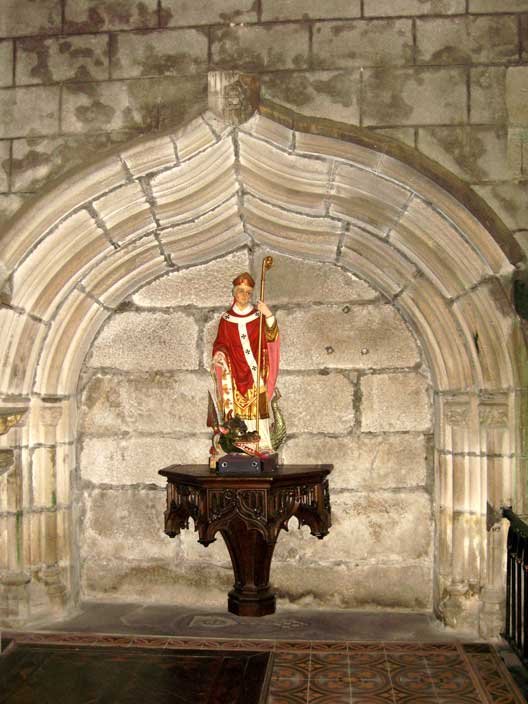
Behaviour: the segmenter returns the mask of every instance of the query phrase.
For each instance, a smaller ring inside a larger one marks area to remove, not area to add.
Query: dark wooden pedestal
[[[206,465],[173,465],[158,472],[167,478],[167,508],[165,512],[165,531],[169,538],[179,534],[180,530],[189,527],[189,518],[193,519],[200,543],[206,546],[215,540],[216,533],[220,532],[229,550],[234,572],[235,584],[228,596],[228,611],[243,616],[262,616],[275,612],[275,596],[269,587],[269,576],[273,552],[281,529],[287,530],[287,523],[292,516],[296,516],[300,525],[309,525],[312,535],[321,539],[327,534],[331,523],[330,501],[327,476],[332,469],[332,465],[294,465],[280,466],[273,472],[239,476],[217,474]]]

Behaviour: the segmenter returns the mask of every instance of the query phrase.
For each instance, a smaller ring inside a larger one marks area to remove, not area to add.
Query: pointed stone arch
[[[484,636],[498,633],[502,624],[504,529],[495,512],[506,503],[523,509],[524,468],[521,462],[521,403],[524,391],[525,342],[510,299],[510,284],[522,254],[488,209],[456,180],[406,162],[399,150],[332,123],[297,119],[275,107],[263,107],[239,127],[225,122],[209,110],[177,132],[142,140],[68,178],[21,215],[2,239],[3,269],[10,288],[10,303],[0,309],[0,396],[5,406],[26,409],[25,424],[12,430],[3,443],[15,448],[14,463],[0,478],[0,541],[6,548],[1,566],[10,622],[76,601],[76,566],[71,555],[77,526],[71,479],[75,464],[77,393],[82,362],[104,320],[134,291],[166,272],[203,263],[253,243],[296,256],[337,263],[370,283],[393,303],[422,340],[434,382],[437,550],[435,582],[435,608],[451,626],[479,626]]]

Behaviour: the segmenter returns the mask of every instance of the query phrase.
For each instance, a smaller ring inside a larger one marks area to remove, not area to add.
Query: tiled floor
[[[327,652],[313,649],[310,653],[292,652],[276,652],[268,704],[433,704],[479,704],[491,702],[504,704],[525,701],[515,688],[495,652],[490,647],[453,644],[382,644],[348,643],[346,650]]]
[[[36,643],[65,643],[70,645],[156,648],[160,650],[218,650],[271,651],[274,658],[268,704],[522,704],[524,700],[494,648],[486,643],[428,642],[321,641],[269,639],[227,639],[96,634],[59,632],[35,633],[9,634],[20,641]]]

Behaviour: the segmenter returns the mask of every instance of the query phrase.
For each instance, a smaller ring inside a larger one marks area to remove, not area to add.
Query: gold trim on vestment
[[[267,342],[273,342],[277,339],[279,332],[277,320],[275,317],[272,327],[268,327],[267,323],[265,324],[266,338]]]
[[[256,404],[255,402],[256,390],[254,386],[247,390],[246,394],[241,394],[236,387],[236,383],[233,383],[234,409],[234,415],[246,420],[255,420],[256,416]],[[267,394],[266,390],[261,390],[259,402],[260,402],[260,418],[269,418],[269,412]]]

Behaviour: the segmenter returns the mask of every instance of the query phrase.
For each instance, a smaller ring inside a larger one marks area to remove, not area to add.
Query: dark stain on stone
[[[104,381],[101,377],[95,376],[97,377],[92,378],[83,395],[83,401],[84,411],[92,411],[101,402],[106,403],[110,400],[107,393],[105,393],[105,389],[106,385]]]
[[[9,175],[10,161],[9,159],[4,159],[1,163],[1,167],[7,176]]]
[[[246,69],[256,71],[282,66],[286,66],[287,62],[283,52],[278,47],[277,42],[271,42],[269,46],[264,46],[254,50],[251,45],[242,47],[240,40],[240,32],[235,28],[226,28],[217,33],[213,41],[213,53],[215,57],[214,64],[220,68]],[[264,25],[262,29],[269,33],[273,28]]]
[[[313,95],[309,78],[304,74],[296,74],[290,77],[279,76],[272,74],[265,80],[265,91],[270,97],[278,102],[284,103],[300,107],[310,103]]]
[[[219,17],[222,22],[227,23],[233,22],[235,23],[246,13],[242,10],[236,10],[230,13],[220,12]]]
[[[346,73],[340,73],[330,77],[326,80],[319,79],[313,81],[313,87],[317,93],[322,93],[328,96],[333,103],[339,104],[345,107],[349,107],[353,105],[355,96],[350,80]]]
[[[518,315],[524,320],[528,320],[528,281],[524,280],[518,274],[518,278],[514,281],[513,296],[515,309]]]
[[[66,90],[73,94],[81,94],[93,99],[97,98],[98,92],[98,84],[91,82],[84,83],[78,83],[71,85],[67,86]]]
[[[195,117],[204,109],[207,103],[207,77],[202,77],[194,80],[189,80],[179,84],[170,90],[163,90],[163,86],[170,82],[171,84],[173,79],[163,80],[162,84],[162,89],[160,94],[161,98],[159,109],[160,128],[173,127],[179,126],[184,122],[188,121],[190,116]]]
[[[353,31],[355,26],[354,23],[340,23],[335,25],[331,26],[331,32],[334,37],[337,37],[346,32]]]
[[[88,81],[93,78],[90,72],[86,66],[82,65],[77,68],[75,73],[71,80],[80,81]]]
[[[30,149],[23,158],[13,158],[12,163],[12,171],[14,179],[18,174],[22,174],[28,171],[32,171],[36,169],[40,166],[49,163],[50,155],[44,152],[41,152],[35,149]]]
[[[487,171],[479,165],[479,161],[486,154],[486,147],[484,141],[479,137],[478,130],[464,127],[446,128],[438,127],[440,128],[431,128],[431,134],[434,140],[441,146],[442,150],[451,156],[460,166],[463,171],[477,179],[483,179],[488,177]],[[499,128],[498,133],[502,131]]]
[[[70,52],[70,56],[72,59],[83,58],[92,58],[94,55],[94,49],[87,47],[80,48],[74,49]]]
[[[138,127],[139,125],[134,115],[133,109],[129,106],[124,108],[122,115],[125,123],[129,127]],[[144,121],[146,126],[152,125],[152,126],[156,125],[157,120],[153,117],[151,121],[147,119]]]
[[[524,15],[521,15],[520,38],[521,44],[522,58],[523,62],[528,60],[528,14]]]
[[[403,100],[402,96],[404,87],[410,75],[405,72],[393,71],[384,69],[374,69],[365,85],[365,100],[366,112],[372,115],[376,115],[378,121],[386,121],[395,125],[401,120],[408,119],[412,114],[414,108]],[[413,74],[417,83],[423,83],[424,79],[420,75]]]
[[[473,339],[477,353],[477,355],[480,355],[479,338],[478,332],[475,332],[473,335]]]
[[[472,61],[472,56],[471,52],[465,51],[462,47],[446,46],[432,54],[429,62],[436,64],[470,64]]]
[[[157,54],[155,50],[154,46],[148,46],[143,59],[141,74],[142,76],[161,75],[170,75],[194,72],[204,64],[201,60],[196,61],[186,52],[166,54]]]
[[[294,67],[299,68],[306,68],[307,66],[307,58],[305,55],[301,54],[296,54],[292,59],[292,63]]]
[[[75,113],[78,120],[83,123],[90,126],[98,126],[102,127],[108,125],[112,120],[116,112],[115,108],[104,104],[100,100],[95,100],[91,105],[83,106],[79,106],[75,109]]]
[[[130,25],[132,19],[132,15],[129,8],[128,3],[122,2],[117,2],[114,0],[106,0],[108,1],[101,2],[99,6],[102,12],[106,16],[109,26],[126,26]],[[138,3],[138,11],[141,5],[141,11],[144,13],[146,9],[143,3]]]
[[[32,77],[37,78],[45,82],[50,82],[54,79],[49,68],[49,45],[47,41],[40,39],[26,39],[21,42],[20,45],[24,52],[33,54],[36,60],[36,64],[31,69],[30,73]]]
[[[105,18],[101,15],[96,7],[90,7],[88,10],[88,18],[84,21],[76,21],[68,20],[66,23],[66,27],[67,31],[75,31],[86,32],[101,31],[105,26]]]
[[[163,27],[167,27],[169,23],[173,16],[173,15],[172,11],[164,7],[162,7],[160,15],[160,25],[163,29]]]
[[[504,318],[511,318],[512,312],[512,305],[509,298],[500,282],[496,280],[493,280],[486,283],[486,286],[488,290],[490,299],[494,302],[496,309]]]
[[[234,43],[230,45],[223,41],[219,46],[218,53],[218,58],[215,63],[217,66],[225,68],[244,68],[250,70],[261,70],[266,67],[266,63],[263,57],[259,52],[249,49],[241,47]]]
[[[137,8],[137,14],[141,24],[146,27],[152,24],[152,17],[155,11],[150,11],[146,4],[143,2],[138,2],[136,6]]]
[[[147,28],[157,26],[157,7],[152,10],[143,2],[137,2],[135,5],[127,0],[102,0],[88,9],[87,18],[83,21],[76,21],[68,20],[65,27],[69,31],[76,31],[87,32],[100,31],[105,28],[125,28],[130,27]]]
[[[159,85],[154,81],[147,81],[143,80],[132,81],[128,83],[128,99],[129,104],[123,111],[123,117],[127,127],[156,129],[160,126],[158,117],[159,113],[160,101],[166,98],[164,91],[160,90]]]

